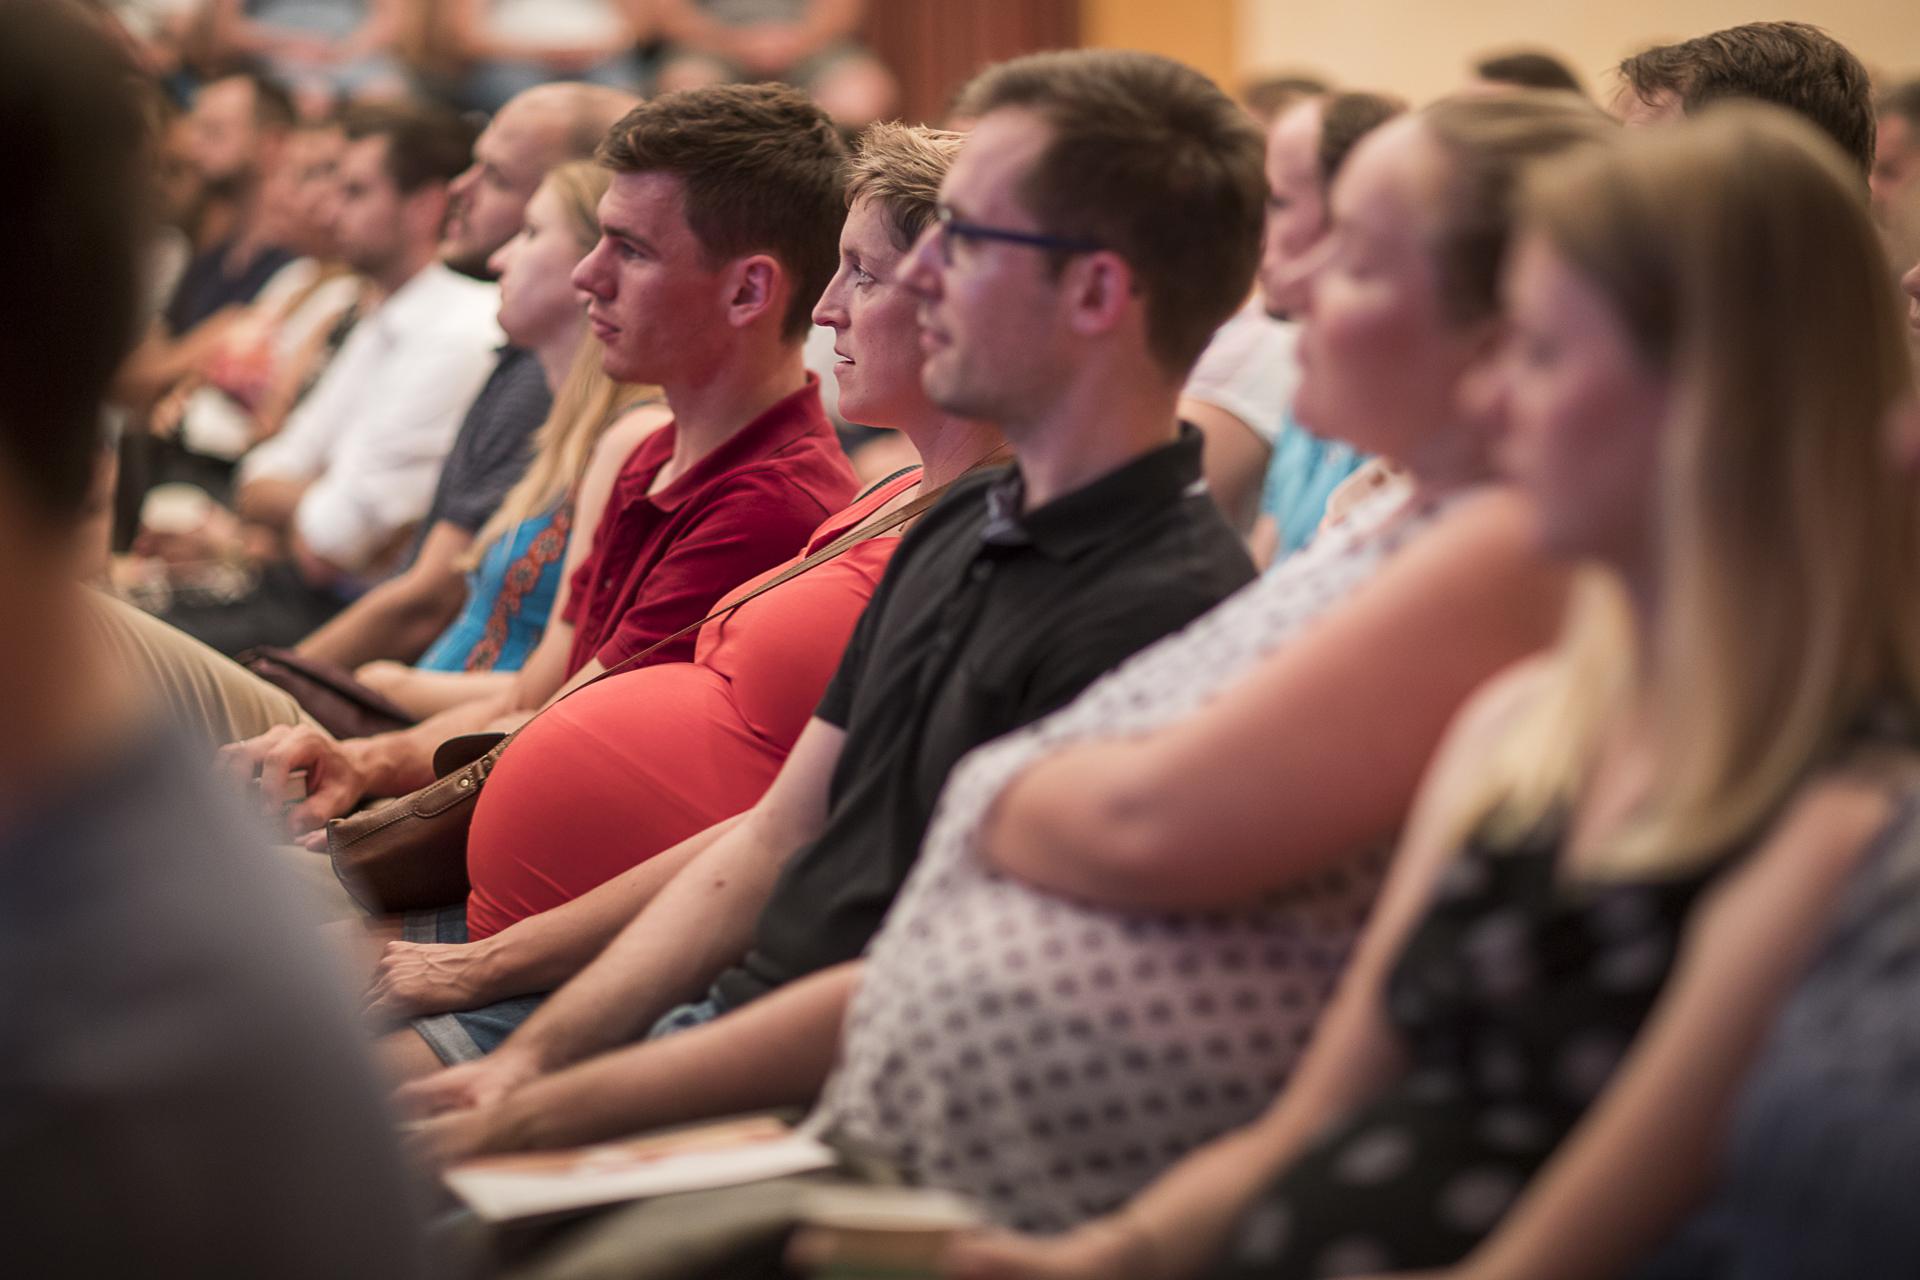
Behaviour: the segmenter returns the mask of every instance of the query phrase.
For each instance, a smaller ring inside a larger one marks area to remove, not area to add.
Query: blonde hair
[[[859,135],[858,150],[848,163],[846,194],[849,209],[864,197],[879,201],[885,213],[888,231],[895,247],[903,252],[911,248],[935,218],[939,187],[960,148],[964,135],[923,126],[912,126],[894,122],[881,122],[870,126]]]
[[[1642,360],[1671,379],[1675,407],[1664,433],[1657,502],[1661,607],[1643,654],[1624,586],[1607,571],[1586,570],[1541,691],[1496,750],[1477,808],[1467,805],[1462,826],[1486,816],[1493,839],[1513,839],[1579,794],[1605,735],[1640,690],[1651,696],[1659,781],[1638,816],[1600,851],[1600,875],[1671,875],[1701,867],[1769,821],[1811,769],[1832,758],[1852,731],[1889,696],[1920,707],[1920,505],[1890,456],[1889,412],[1912,384],[1901,310],[1848,162],[1815,128],[1780,109],[1741,103],[1708,111],[1696,122],[1552,165],[1531,176],[1522,221],[1613,307]]]
[[[552,510],[574,492],[592,450],[608,427],[632,406],[660,397],[658,389],[615,382],[602,371],[603,344],[590,334],[584,338],[562,385],[556,392],[548,417],[532,438],[533,457],[523,475],[475,537],[470,549],[455,566],[464,571],[474,569],[492,544],[525,521]],[[553,190],[584,253],[601,237],[596,208],[611,182],[611,173],[592,161],[575,161],[549,171],[540,188]]]

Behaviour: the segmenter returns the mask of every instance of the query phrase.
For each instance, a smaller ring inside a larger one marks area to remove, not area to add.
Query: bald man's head
[[[486,276],[486,260],[519,230],[526,204],[550,169],[571,160],[590,158],[610,127],[640,101],[636,96],[608,87],[568,82],[543,85],[524,92],[503,105],[475,144],[473,165],[452,184],[453,201],[441,254],[450,266],[476,276]]]

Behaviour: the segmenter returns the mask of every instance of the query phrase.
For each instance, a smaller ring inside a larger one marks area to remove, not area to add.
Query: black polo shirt
[[[969,750],[1063,706],[1096,677],[1149,643],[1184,625],[1254,578],[1247,552],[1219,512],[1201,477],[1201,434],[1185,426],[1179,439],[1023,516],[1023,486],[1016,467],[997,469],[961,479],[904,539],[857,626],[815,715],[847,731],[831,784],[827,828],[789,860],[758,922],[751,952],[719,978],[716,994],[730,1007],[863,951],[911,868],[949,769]]]

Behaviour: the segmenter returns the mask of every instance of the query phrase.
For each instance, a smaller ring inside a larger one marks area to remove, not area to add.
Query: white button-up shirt
[[[311,482],[295,513],[294,526],[312,552],[348,572],[358,572],[391,543],[395,533],[425,516],[442,466],[468,408],[491,371],[504,336],[497,324],[498,286],[473,281],[436,262],[417,273],[353,330],[323,376],[276,436],[253,449],[240,464],[240,485],[265,477]]]

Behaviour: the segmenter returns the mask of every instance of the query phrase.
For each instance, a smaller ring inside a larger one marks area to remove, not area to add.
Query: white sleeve
[[[295,527],[310,549],[333,565],[353,573],[363,568],[402,527],[423,517],[429,508],[438,475],[465,414],[497,360],[492,345],[467,333],[431,346],[410,344],[395,354],[401,369],[348,427],[324,475],[305,492],[295,516]]]
[[[241,462],[236,478],[236,488],[263,477],[305,482],[325,471],[336,439],[347,429],[357,411],[370,361],[378,355],[378,340],[368,320],[362,320],[352,331],[312,389],[287,418],[280,431],[248,452]]]
[[[1252,306],[1237,313],[1219,328],[1192,370],[1182,396],[1218,406],[1236,417],[1272,446],[1300,378],[1296,350],[1298,325],[1273,319]]]

